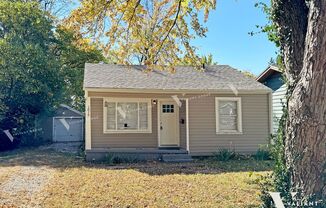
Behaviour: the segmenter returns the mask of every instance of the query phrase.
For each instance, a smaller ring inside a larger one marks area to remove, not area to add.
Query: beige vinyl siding
[[[157,106],[152,104],[152,133],[103,133],[103,98],[91,98],[91,126],[92,148],[156,148],[158,143],[157,134]]]
[[[215,101],[215,97],[236,97],[232,94],[194,94],[178,95],[179,98],[189,98],[189,146],[191,155],[209,155],[215,152],[219,148],[235,148],[236,152],[248,153],[252,153],[256,151],[260,144],[266,144],[269,132],[269,102],[267,94],[256,94],[240,95],[242,106],[242,124],[243,134],[216,134]],[[154,99],[169,98],[174,94],[133,93],[118,93],[96,92],[89,92],[88,94],[91,98],[91,126],[92,148],[158,148],[157,115],[157,105],[151,104],[152,108],[152,133],[129,133],[103,134],[103,97],[110,97],[135,98],[149,98]],[[186,149],[186,122],[185,101],[182,101],[182,107],[179,112],[180,118],[185,118],[185,123],[180,125],[180,146]]]
[[[254,153],[261,144],[265,144],[268,142],[269,126],[269,118],[268,95],[241,95],[242,109],[242,124],[243,134],[216,134],[216,129],[215,125],[216,120],[215,111],[215,98],[220,95],[212,95],[199,99],[192,99],[189,103],[189,121],[190,153],[193,155],[208,155],[213,153],[219,148],[228,148],[235,149],[235,151],[243,153]],[[227,97],[224,94],[223,97]],[[230,97],[234,97],[231,94]]]

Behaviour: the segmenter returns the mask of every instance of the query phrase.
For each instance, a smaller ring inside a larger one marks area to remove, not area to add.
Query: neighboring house
[[[62,103],[55,111],[51,116],[48,116],[39,118],[38,124],[40,132],[37,134],[45,140],[49,141],[58,142],[78,142],[83,141],[84,137],[84,114]]]
[[[256,80],[261,83],[265,85],[273,90],[273,103],[272,107],[273,115],[273,133],[276,133],[278,129],[279,123],[279,121],[283,113],[283,105],[285,102],[286,86],[283,79],[283,75],[281,70],[280,70],[275,66],[270,66],[258,76]]]
[[[226,65],[207,66],[205,70],[199,72],[192,67],[176,67],[176,73],[156,70],[146,73],[143,67],[101,64],[85,64],[84,86],[86,101],[86,156],[88,160],[98,159],[110,152],[158,155],[168,153],[188,153],[192,156],[202,156],[211,155],[219,149],[233,149],[237,152],[249,154],[256,152],[260,145],[268,143],[268,137],[271,132],[271,89],[252,79],[247,77],[237,70]]]

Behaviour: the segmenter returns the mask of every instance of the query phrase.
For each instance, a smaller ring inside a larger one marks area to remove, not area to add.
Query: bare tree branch
[[[177,19],[178,19],[181,8],[181,6],[182,0],[179,0],[177,10],[177,12],[173,23],[169,29],[166,35],[161,42],[160,46],[156,52],[155,56],[156,56],[160,53],[160,49],[161,50],[164,43],[168,37],[170,33],[176,24],[177,23]]]

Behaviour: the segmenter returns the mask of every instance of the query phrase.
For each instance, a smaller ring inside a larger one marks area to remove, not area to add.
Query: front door
[[[159,122],[160,140],[160,147],[178,147],[180,143],[179,136],[179,108],[176,104],[176,103],[172,101],[168,102],[164,101],[165,102],[160,102],[160,118]]]

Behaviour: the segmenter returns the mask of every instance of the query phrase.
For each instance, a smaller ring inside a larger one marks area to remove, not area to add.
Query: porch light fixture
[[[157,100],[153,99],[152,102],[153,105],[156,105],[157,104]]]

